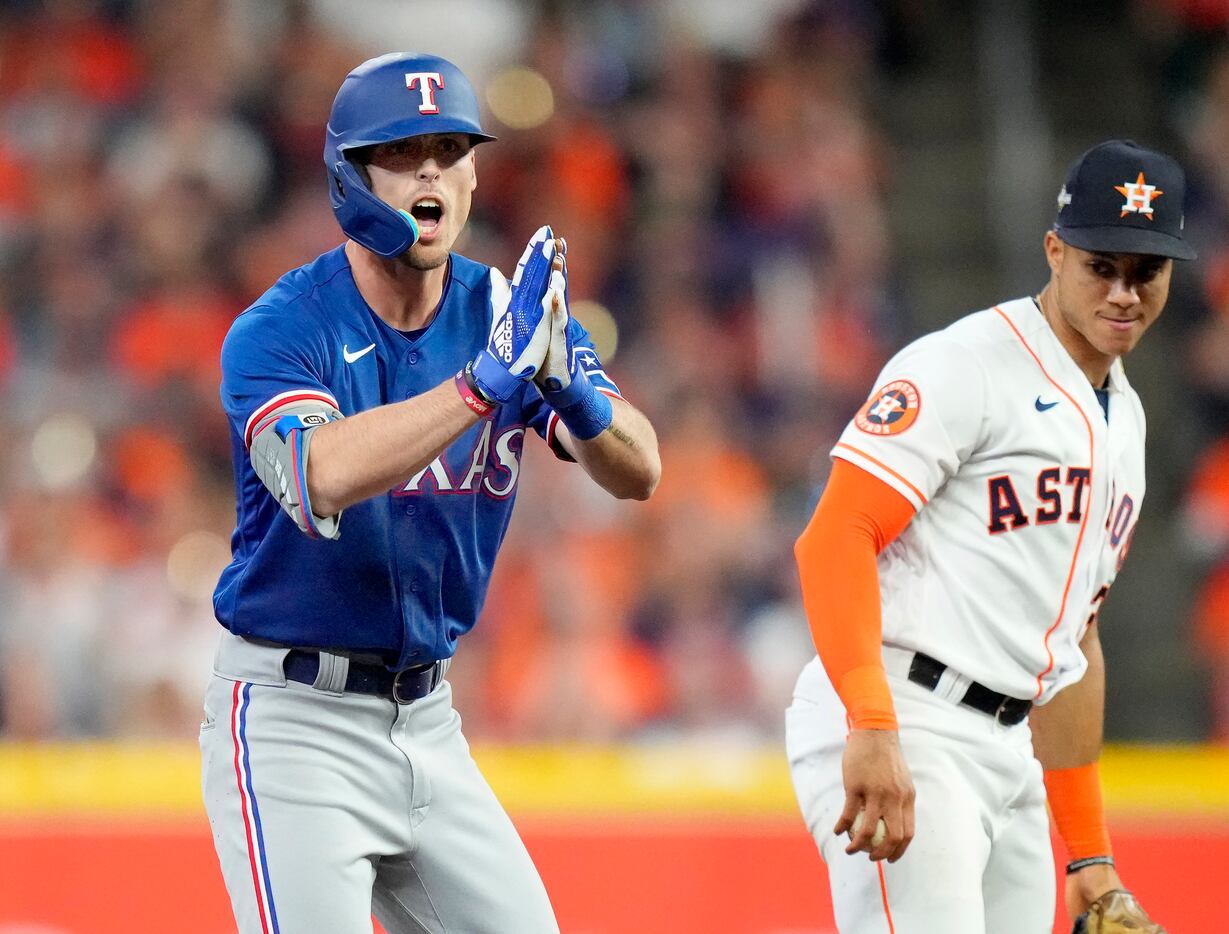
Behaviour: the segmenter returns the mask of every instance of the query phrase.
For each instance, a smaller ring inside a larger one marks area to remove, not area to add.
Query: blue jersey
[[[232,538],[232,561],[222,574],[213,599],[218,620],[234,633],[292,646],[376,652],[395,668],[452,656],[458,637],[473,627],[483,603],[495,557],[511,516],[527,428],[553,443],[557,418],[531,383],[465,433],[427,467],[386,493],[346,508],[337,540],[308,537],[281,507],[256,474],[248,457],[252,430],[281,406],[314,401],[348,415],[420,395],[452,377],[489,342],[489,268],[453,253],[438,310],[426,330],[410,336],[389,326],[372,311],[357,289],[343,246],[284,276],[234,322],[223,346],[221,399],[230,423],[237,501],[237,525]],[[571,327],[582,363],[599,390],[619,394],[603,371],[584,329],[573,319]]]

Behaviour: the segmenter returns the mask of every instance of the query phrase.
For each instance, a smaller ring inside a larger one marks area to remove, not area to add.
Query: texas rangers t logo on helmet
[[[1122,207],[1120,217],[1124,217],[1129,213],[1139,213],[1152,220],[1153,216],[1152,200],[1164,193],[1153,185],[1146,184],[1144,174],[1141,170],[1135,183],[1125,182],[1120,186],[1114,186],[1126,199]]]
[[[444,88],[444,79],[440,72],[405,73],[406,87],[410,90],[418,90],[421,96],[419,110],[420,114],[438,114],[440,109],[435,99],[435,90]]]

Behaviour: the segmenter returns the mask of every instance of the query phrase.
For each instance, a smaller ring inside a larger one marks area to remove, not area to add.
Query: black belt
[[[1002,725],[1016,725],[1026,718],[1032,706],[1032,701],[1013,697],[993,691],[977,682],[972,682],[959,702],[992,716]],[[943,673],[948,668],[945,664],[921,652],[914,654],[907,679],[932,691],[936,688]]]
[[[409,704],[430,694],[443,679],[446,664],[442,661],[413,666],[394,672],[382,665],[357,662],[351,659],[343,691],[385,696],[401,704]],[[288,679],[311,685],[315,683],[320,667],[319,653],[315,650],[291,649],[284,660],[284,671]]]

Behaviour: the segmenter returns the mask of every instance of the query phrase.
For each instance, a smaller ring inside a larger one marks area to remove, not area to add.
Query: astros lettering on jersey
[[[879,557],[884,642],[941,658],[952,668],[1001,693],[1042,702],[1081,677],[1087,664],[1078,644],[1124,559],[1145,492],[1143,449],[1145,423],[1142,407],[1118,360],[1112,365],[1107,390],[1115,428],[1111,433],[1097,394],[1031,299],[1021,299],[973,314],[904,348],[884,368],[871,397],[848,426],[831,452],[890,484],[918,510],[911,524]]]

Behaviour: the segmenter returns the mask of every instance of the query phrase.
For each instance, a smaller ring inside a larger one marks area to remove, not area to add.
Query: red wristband
[[[488,402],[481,397],[476,386],[472,385],[467,368],[457,373],[454,379],[454,384],[466,405],[481,417],[485,417],[495,409],[495,404]]]

